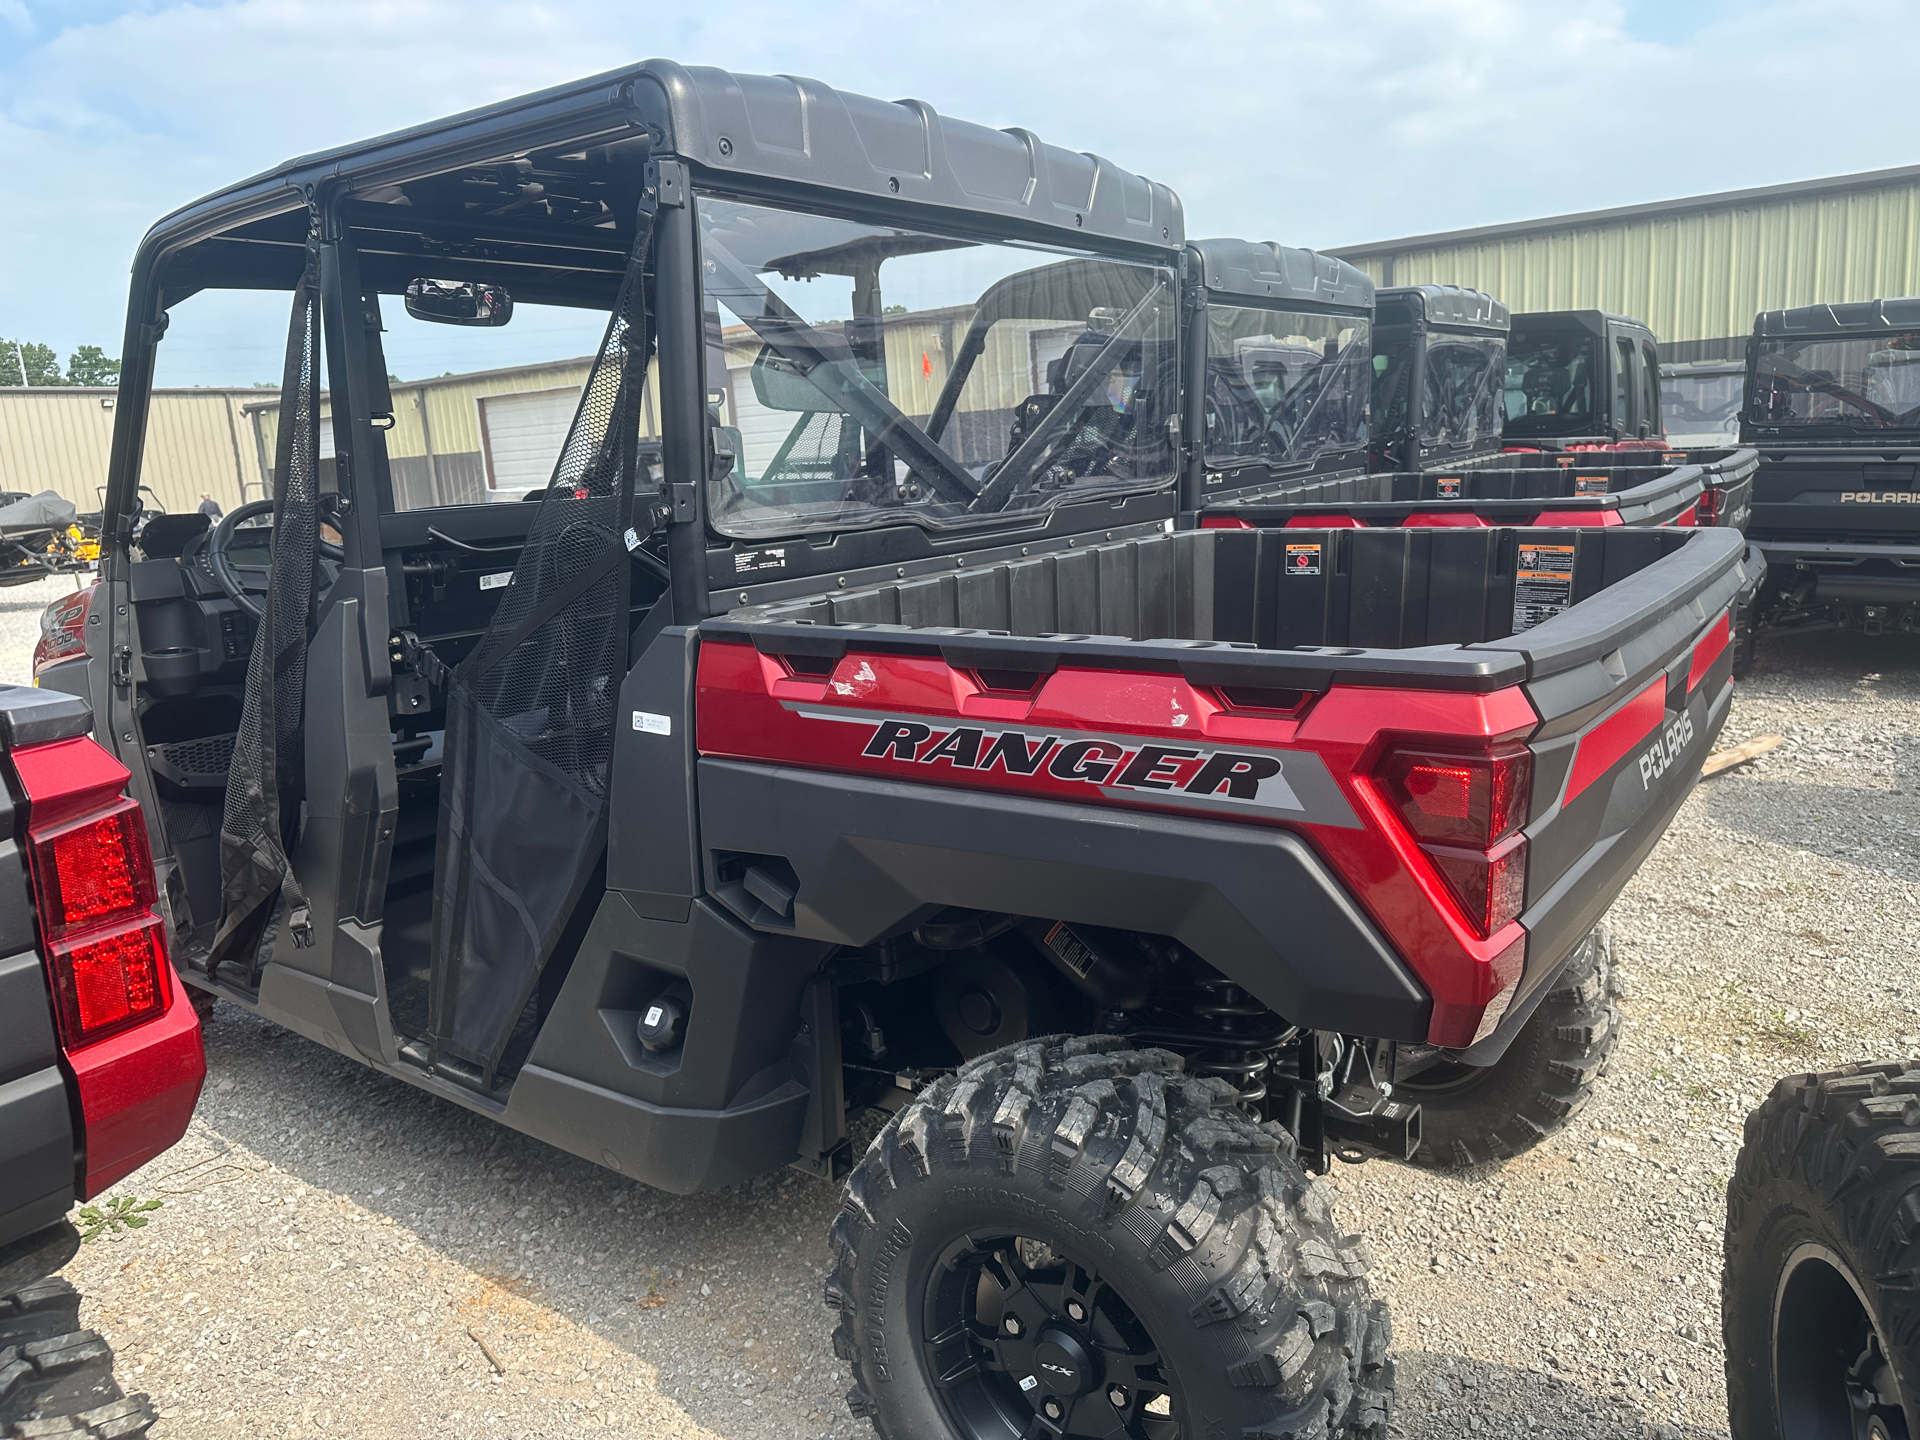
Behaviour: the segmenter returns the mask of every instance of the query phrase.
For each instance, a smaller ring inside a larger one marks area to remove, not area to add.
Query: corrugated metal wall
[[[1920,294],[1920,181],[1896,185],[1585,224],[1506,237],[1490,236],[1427,248],[1349,247],[1337,252],[1384,284],[1448,283],[1479,289],[1506,301],[1514,312],[1595,307],[1642,318],[1665,343],[1748,335],[1761,309]]]
[[[246,498],[260,498],[262,478],[253,439],[241,407],[257,399],[259,391],[198,390],[156,390],[149,411],[142,483],[151,488],[164,510],[177,513],[196,508],[203,493],[210,494],[226,509],[242,503],[242,485],[249,487]],[[37,492],[53,488],[85,512],[100,508],[118,396],[110,389],[79,388],[11,389],[0,389],[0,490]]]
[[[484,501],[486,495],[478,403],[482,397],[563,388],[583,388],[591,374],[592,358],[581,358],[393,385],[395,425],[386,438],[398,505],[403,508]],[[242,423],[257,428],[268,465],[272,464],[278,429],[278,399],[273,397],[247,405]],[[642,434],[657,435],[655,398],[658,392],[656,359],[643,402]],[[323,415],[330,416],[330,408],[323,402]]]
[[[477,403],[480,396],[584,385],[591,370],[591,359],[579,359],[394,385],[395,427],[386,435],[389,458],[477,454],[481,448]],[[245,410],[249,420],[257,413],[262,443],[271,465],[276,441],[279,404],[277,396],[255,397]],[[324,403],[323,414],[331,414]]]

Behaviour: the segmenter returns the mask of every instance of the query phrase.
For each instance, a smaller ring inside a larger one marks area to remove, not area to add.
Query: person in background
[[[200,503],[198,507],[199,512],[207,516],[210,522],[218,522],[222,517],[223,513],[222,509],[209,493],[203,493]]]

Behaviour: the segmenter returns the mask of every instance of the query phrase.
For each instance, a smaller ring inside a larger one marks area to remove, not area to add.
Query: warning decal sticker
[[[1317,543],[1307,544],[1289,544],[1285,547],[1286,555],[1285,571],[1291,575],[1320,575],[1321,568],[1322,545]]]
[[[1463,486],[1463,477],[1437,477],[1436,482],[1437,499],[1448,500],[1461,498]]]
[[[1602,476],[1576,476],[1574,495],[1583,497],[1600,496],[1609,493],[1609,477]]]
[[[1575,548],[1571,545],[1540,545],[1522,544],[1518,550],[1513,603],[1513,629],[1516,634],[1532,628],[1561,613],[1570,605],[1573,586]]]

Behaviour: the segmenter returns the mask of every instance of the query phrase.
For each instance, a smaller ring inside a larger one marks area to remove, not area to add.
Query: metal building
[[[1660,339],[1662,358],[1675,361],[1741,356],[1756,314],[1765,309],[1920,294],[1920,165],[1356,245],[1329,251],[1369,272],[1380,286],[1443,282],[1481,290],[1504,300],[1513,312],[1597,308],[1643,319]]]
[[[243,410],[263,393],[252,389],[155,389],[149,415],[142,483],[152,491],[148,502],[174,514],[190,510],[208,493],[225,509],[262,495],[262,457]],[[38,492],[52,488],[84,513],[100,509],[118,392],[110,388],[76,387],[0,387],[0,491]]]
[[[511,499],[547,483],[593,364],[589,357],[466,373],[392,385],[394,425],[385,438],[397,508],[407,509]],[[243,409],[245,421],[254,433],[269,476],[274,460],[280,404],[277,390],[256,395]],[[334,454],[330,410],[323,398],[320,450],[323,472]],[[650,385],[641,418],[647,434],[655,433]]]

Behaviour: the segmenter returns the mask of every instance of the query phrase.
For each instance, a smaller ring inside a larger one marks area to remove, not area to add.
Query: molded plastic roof
[[[714,173],[745,175],[1036,223],[1085,241],[1098,238],[1173,249],[1185,244],[1182,208],[1174,191],[1100,158],[1046,144],[1028,130],[1000,130],[942,116],[921,100],[881,101],[800,77],[747,75],[656,59],[376,138],[301,157],[208,197],[163,220],[156,230],[254,191],[340,178],[367,185],[558,144],[599,144],[640,134],[649,120],[669,130],[659,152],[676,154]]]
[[[1651,328],[1638,318],[1592,309],[1571,309],[1565,310],[1527,312],[1511,317],[1512,327],[1517,330],[1529,324],[1557,325],[1574,324],[1604,338],[1609,323],[1636,328],[1651,334]]]
[[[1376,292],[1376,306],[1391,299],[1416,306],[1431,324],[1467,327],[1505,333],[1510,327],[1510,316],[1505,303],[1482,292],[1453,285],[1425,284],[1421,285],[1382,288]]]
[[[1789,309],[1765,311],[1756,316],[1753,334],[1770,336],[1898,329],[1920,327],[1920,296],[1837,304],[1821,304]]]
[[[1332,305],[1371,312],[1376,288],[1369,274],[1333,256],[1308,249],[1232,239],[1212,239],[1193,242],[1191,247],[1200,257],[1204,282],[1209,290],[1231,296]]]

